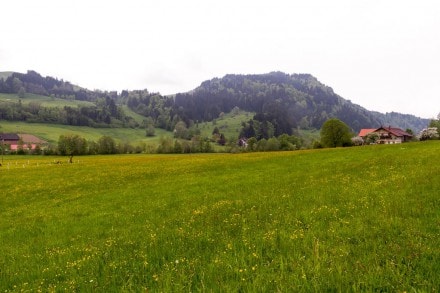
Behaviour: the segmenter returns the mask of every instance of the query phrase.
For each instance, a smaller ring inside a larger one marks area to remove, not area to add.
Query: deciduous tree
[[[101,154],[113,154],[117,153],[116,144],[113,138],[109,136],[102,136],[98,141],[98,153]]]
[[[321,144],[325,147],[336,147],[347,146],[351,145],[351,132],[349,127],[345,123],[338,119],[333,118],[326,121],[323,125],[321,129]]]
[[[59,137],[58,144],[58,152],[62,155],[66,155],[70,156],[69,162],[72,163],[73,157],[75,155],[83,155],[87,153],[87,141],[83,138],[78,135],[62,135]]]

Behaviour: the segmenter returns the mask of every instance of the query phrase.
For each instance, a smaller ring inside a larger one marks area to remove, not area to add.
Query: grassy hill
[[[123,104],[122,108],[124,112],[127,116],[132,117],[135,121],[141,125],[146,118],[146,117],[143,116],[138,114],[131,110],[128,106],[124,105]]]
[[[95,128],[79,126],[74,126],[50,124],[15,122],[3,121],[0,124],[0,131],[4,132],[19,133],[26,133],[33,134],[51,143],[56,143],[60,135],[72,134],[76,134],[88,140],[97,141],[100,137],[105,135],[113,138],[118,141],[127,142],[134,144],[142,142],[149,143],[155,145],[157,144],[161,137],[172,137],[172,133],[161,129],[156,129],[156,136],[152,137],[146,137],[144,129],[118,128]]]
[[[318,292],[327,291],[436,292],[440,283],[440,205],[438,193],[440,187],[439,166],[440,146],[438,141],[424,143],[271,153],[180,155],[136,155],[76,157],[75,164],[53,164],[59,157],[7,156],[1,168],[0,194],[0,291],[143,291],[162,292],[211,291],[234,292]]]
[[[146,137],[144,129],[139,128],[135,129],[131,128],[96,128],[81,126],[75,126],[55,124],[36,123],[32,123],[9,121],[0,121],[0,132],[25,133],[33,134],[51,143],[56,143],[60,135],[71,134],[76,134],[89,140],[97,141],[100,137],[105,135],[110,136],[118,141],[127,142],[133,144],[137,144],[142,142],[154,145],[157,145],[161,137],[172,137],[172,133],[158,128],[155,131],[156,137]],[[20,102],[24,104],[37,103],[44,107],[61,107],[68,106],[72,107],[85,106],[93,106],[93,102],[74,100],[68,100],[32,94],[26,94],[24,98],[20,99],[17,94],[6,94],[0,93],[0,103],[18,103]],[[128,107],[124,106],[123,109],[125,114],[141,124],[145,117],[137,114],[130,110]]]
[[[60,135],[71,134],[76,134],[89,140],[97,141],[101,136],[105,135],[110,136],[116,140],[136,144],[143,142],[157,146],[162,137],[172,138],[174,133],[156,127],[154,137],[145,137],[145,129],[140,128],[136,129],[128,128],[97,128],[52,124],[0,121],[0,131],[6,132],[29,133],[36,135],[52,143],[56,143]],[[203,137],[210,138],[215,127],[218,127],[220,131],[224,134],[227,139],[237,139],[239,134],[242,122],[247,121],[252,118],[253,113],[241,111],[235,114],[229,113],[214,122],[204,122],[199,124],[198,127]],[[141,125],[145,118],[129,109],[128,107],[124,106],[123,109],[126,115],[131,117]],[[9,95],[0,94],[0,103],[3,99],[7,100]],[[215,146],[217,150],[222,150],[223,148]],[[54,107],[58,101],[54,101]],[[40,98],[36,97],[34,101]]]
[[[239,111],[238,113],[229,113],[224,115],[218,119],[211,122],[206,122],[200,123],[198,127],[201,131],[201,135],[205,137],[211,137],[214,129],[216,126],[220,132],[224,134],[227,139],[232,138],[237,140],[239,135],[242,127],[242,122],[247,122],[252,118],[255,113],[243,111]]]
[[[68,100],[39,95],[31,94],[28,93],[24,95],[24,98],[19,98],[18,94],[10,94],[0,93],[0,103],[18,103],[20,102],[24,104],[28,104],[32,102],[35,103],[39,103],[43,107],[62,107],[66,106],[75,107],[83,105],[84,106],[93,106],[94,104],[90,102],[86,101],[74,100]]]

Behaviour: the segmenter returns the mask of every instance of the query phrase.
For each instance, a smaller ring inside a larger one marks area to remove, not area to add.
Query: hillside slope
[[[151,93],[146,90],[112,92],[92,91],[52,77],[44,77],[33,71],[29,71],[25,74],[7,72],[0,75],[0,93],[14,94],[26,98],[30,93],[42,96],[50,96],[52,100],[85,101],[92,103],[87,105],[66,106],[48,110],[43,104],[34,103],[29,108],[27,103],[20,104],[0,103],[0,120],[19,121],[98,127],[144,127],[149,124],[172,132],[179,121],[184,121],[188,127],[198,122],[211,121],[238,108],[250,113],[255,113],[253,120],[273,128],[273,135],[279,135],[284,133],[291,134],[295,130],[319,129],[328,118],[338,118],[350,126],[354,133],[363,128],[372,128],[384,125],[391,125],[405,129],[410,128],[416,133],[425,127],[430,121],[410,115],[391,112],[384,114],[368,110],[343,98],[335,93],[332,88],[323,84],[315,77],[309,74],[289,74],[278,72],[255,75],[230,75],[205,81],[198,87],[192,91],[171,96],[163,96],[158,93]],[[140,115],[133,119],[133,112]]]
[[[403,128],[410,128],[417,131],[426,126],[429,121],[414,116],[395,113],[384,114],[370,111],[339,96],[329,87],[319,82],[317,78],[309,74],[286,74],[279,71],[266,74],[256,75],[227,75],[222,78],[215,78],[204,82],[197,88],[189,93],[177,94],[175,98],[176,107],[181,107],[187,116],[197,120],[207,120],[215,118],[222,112],[229,112],[235,107],[248,111],[257,113],[257,120],[267,120],[278,126],[284,133],[289,128],[299,128],[303,129],[312,128],[319,129],[327,119],[335,117],[340,119],[346,123],[355,131],[364,128],[371,128],[389,124]]]

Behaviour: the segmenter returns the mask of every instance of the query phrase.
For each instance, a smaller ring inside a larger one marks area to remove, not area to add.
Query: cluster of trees
[[[35,101],[26,102],[25,98],[19,99],[19,103],[9,102],[0,103],[0,120],[19,121],[42,123],[61,124],[79,126],[102,127],[139,127],[138,123],[132,118],[124,114],[124,112],[121,106],[116,105],[115,100],[108,96],[104,96],[96,99],[94,105],[90,106],[83,105],[76,107],[67,106],[61,107],[44,107],[41,102]]]
[[[157,153],[164,154],[168,154],[173,153],[177,154],[190,153],[209,153],[214,152],[214,149],[211,140],[204,138],[200,136],[194,136],[189,140],[176,139],[166,138],[161,138],[159,145],[156,150]]]
[[[205,153],[214,152],[213,144],[211,140],[200,136],[193,136],[190,140],[176,139],[165,137],[160,138],[159,144],[155,147],[144,144],[133,146],[128,143],[117,142],[112,138],[108,136],[102,136],[97,142],[93,141],[88,141],[84,138],[78,135],[63,135],[59,137],[56,149],[49,150],[48,154],[56,154],[73,157],[79,155],[112,154],[145,153],[158,153],[162,154],[177,153]]]
[[[225,141],[226,151],[235,153],[238,152],[248,152],[271,151],[282,151],[297,150],[302,148],[303,142],[301,138],[284,134],[277,137],[272,137],[268,139],[264,139],[257,140],[254,136],[248,139],[244,139]],[[220,142],[213,142],[213,140],[199,136],[194,136],[189,140],[176,139],[166,138],[162,138],[156,152],[159,153],[205,153],[214,152],[215,150],[213,145],[216,143],[220,144]]]
[[[301,149],[303,147],[304,141],[300,138],[293,135],[283,134],[277,137],[274,136],[267,139],[266,138],[262,138],[258,140],[255,136],[245,140],[243,139],[239,139],[238,146],[240,147],[244,147],[244,151],[256,152],[273,151],[288,151]],[[232,148],[232,151],[236,151],[236,148]]]
[[[190,140],[174,139],[167,137],[161,137],[159,144],[155,147],[144,144],[136,146],[126,143],[117,142],[112,138],[108,136],[102,136],[97,142],[93,141],[88,141],[84,138],[78,135],[63,135],[59,137],[58,143],[56,149],[49,150],[48,154],[57,154],[70,157],[72,161],[73,156],[84,155],[107,154],[149,153],[157,153],[161,154],[178,153],[204,153],[215,152],[211,140],[197,136],[192,137]]]
[[[98,100],[95,106],[81,106],[77,107],[65,106],[61,108],[53,107],[44,107],[40,102],[35,102],[23,103],[20,99],[18,103],[0,103],[0,120],[19,121],[24,121],[34,123],[45,123],[69,125],[79,126],[102,127],[118,126],[121,127],[136,127],[139,125],[132,118],[125,115],[121,107],[116,106],[113,99],[106,97]]]
[[[254,116],[254,119],[252,119],[247,122],[242,122],[242,128],[239,135],[240,138],[247,138],[254,137],[258,140],[264,139],[268,139],[274,137],[284,134],[291,135],[292,133],[292,128],[288,127],[282,132],[281,128],[275,119],[271,120],[266,116],[262,114],[258,114]]]
[[[155,127],[164,129],[170,131],[172,131],[177,123],[182,120],[179,116],[173,105],[174,105],[174,101],[172,97],[164,97],[157,93],[151,93],[146,90],[124,91],[121,93],[122,98],[121,102],[126,104],[133,111],[138,114],[149,118],[149,124]],[[189,124],[190,121],[184,121]]]
[[[193,124],[189,129],[184,121],[180,121],[178,122],[177,122],[173,130],[174,138],[181,139],[190,140],[195,136],[200,136],[200,131],[196,126],[195,128]]]
[[[112,137],[108,136],[102,136],[96,141],[87,140],[81,136],[73,134],[74,135],[61,135],[58,140],[58,143],[56,149],[51,149],[50,154],[55,153],[60,155],[73,157],[79,155],[113,154],[141,153],[146,151],[146,145],[134,146],[128,143],[116,142]]]
[[[14,72],[4,80],[5,79],[0,79],[0,92],[5,93],[13,93],[18,94],[21,96],[25,93],[30,93],[47,96],[52,96],[57,98],[78,100],[87,101],[94,101],[104,95],[108,95],[115,99],[117,98],[117,92],[110,92],[92,91],[75,86],[68,82],[54,78],[49,76],[43,77],[35,71],[29,70],[25,74]]]

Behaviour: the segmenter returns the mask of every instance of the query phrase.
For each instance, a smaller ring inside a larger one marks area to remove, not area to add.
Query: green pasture
[[[200,129],[202,137],[212,137],[212,133],[216,126],[219,130],[221,134],[222,132],[228,140],[232,138],[234,139],[238,139],[242,126],[242,122],[246,122],[253,118],[254,113],[241,111],[237,114],[229,113],[222,116],[222,117],[210,122],[203,122],[198,124],[198,129]]]
[[[179,155],[138,155],[74,157],[74,164],[67,164],[64,157],[26,156],[5,156],[0,172],[0,292],[132,292],[438,292],[440,288],[440,145],[438,141],[423,143],[269,153]]]
[[[161,137],[172,137],[172,133],[158,128],[155,131],[155,137],[146,137],[145,129],[119,128],[96,128],[81,126],[74,126],[54,124],[17,122],[13,121],[0,121],[0,132],[27,133],[35,135],[51,143],[56,143],[60,135],[72,134],[76,134],[89,140],[97,141],[102,136],[106,135],[111,137],[118,141],[131,143],[135,145],[141,143],[145,143],[154,145],[158,144]],[[68,100],[31,94],[26,94],[25,98],[19,99],[18,94],[6,94],[0,93],[0,103],[18,103],[20,99],[23,104],[27,104],[33,102],[37,102],[44,107],[62,107],[67,106],[76,107],[81,105],[88,106],[93,106],[94,104],[88,101]],[[123,111],[141,125],[145,117],[134,112],[124,105]]]
[[[66,106],[75,107],[82,105],[83,106],[91,106],[95,105],[91,102],[87,101],[73,100],[69,100],[51,97],[38,95],[27,93],[25,94],[24,98],[19,98],[18,94],[10,94],[0,93],[0,103],[19,103],[20,101],[24,104],[28,104],[32,102],[38,103],[43,107],[53,107],[62,108]]]
[[[156,129],[154,137],[146,137],[145,129],[119,128],[95,128],[83,126],[74,126],[54,124],[32,123],[19,122],[1,121],[0,124],[0,132],[27,133],[35,135],[52,143],[57,143],[60,135],[72,134],[76,134],[88,140],[98,141],[101,136],[107,135],[118,141],[124,142],[128,142],[131,144],[135,144],[143,142],[148,144],[157,145],[161,137],[172,137],[172,133],[161,129]]]
[[[141,143],[145,143],[153,146],[157,146],[162,138],[173,138],[173,133],[156,127],[154,137],[146,137],[146,130],[141,128],[96,128],[81,126],[74,126],[55,124],[32,123],[9,121],[0,121],[0,132],[23,133],[27,133],[35,135],[51,143],[57,143],[60,135],[72,134],[76,134],[88,140],[97,141],[100,137],[105,135],[110,136],[118,141],[125,142],[135,145]],[[230,114],[226,114],[223,118],[219,119],[215,122],[207,122],[199,123],[198,126],[202,137],[211,139],[214,128],[218,127],[220,131],[224,134],[227,139],[237,139],[241,128],[241,122],[251,119],[253,115],[252,113],[243,112],[240,114],[234,115]],[[145,118],[129,109],[128,107],[124,106],[123,109],[126,114],[131,117],[141,125]],[[212,146],[216,151],[224,151],[225,148],[213,143]],[[2,94],[0,95],[0,103]]]
[[[127,105],[123,105],[122,108],[124,112],[127,116],[131,117],[140,125],[142,125],[144,121],[147,118],[141,115],[136,113],[130,109]]]

